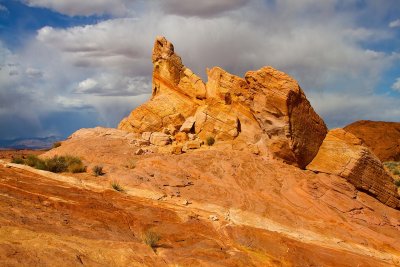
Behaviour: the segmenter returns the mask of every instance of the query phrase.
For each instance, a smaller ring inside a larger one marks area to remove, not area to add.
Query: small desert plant
[[[149,246],[154,250],[157,246],[157,244],[160,240],[161,239],[160,235],[152,231],[146,231],[144,234],[143,239],[144,243]]]
[[[12,158],[11,163],[20,164],[24,164],[25,162],[23,161],[25,160],[20,157],[14,157],[16,158]]]
[[[52,148],[56,148],[61,146],[61,142],[55,142],[54,144],[53,142]]]
[[[67,168],[68,171],[72,173],[77,173],[86,172],[86,166],[84,166],[81,159],[77,157],[66,155],[68,156],[64,156],[66,162],[68,167]]]
[[[400,180],[395,180],[395,182],[394,182],[397,187],[400,187]]]
[[[210,136],[208,138],[207,136],[206,142],[208,146],[212,146],[215,142],[215,141],[214,137]]]
[[[103,172],[103,168],[104,167],[97,165],[93,167],[92,170],[93,174],[97,177],[98,176],[100,176],[104,174]]]
[[[86,165],[85,167],[82,163],[78,164],[80,163],[71,163],[68,167],[68,171],[72,173],[81,173],[86,172]]]
[[[124,192],[124,190],[122,186],[120,185],[118,181],[112,181],[111,183],[111,187],[115,190],[119,192]]]
[[[393,174],[396,175],[400,175],[400,169],[397,169],[393,171]]]

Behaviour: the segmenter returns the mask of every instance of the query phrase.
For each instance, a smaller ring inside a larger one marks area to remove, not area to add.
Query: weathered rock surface
[[[110,265],[117,266],[175,266],[276,266],[353,266],[355,262],[363,266],[396,266],[400,264],[400,245],[398,238],[400,231],[400,211],[389,207],[354,187],[349,181],[337,175],[311,172],[242,150],[215,145],[206,149],[202,148],[178,155],[154,153],[137,156],[133,153],[139,149],[124,138],[113,138],[108,135],[98,134],[87,138],[77,135],[63,142],[62,146],[47,152],[44,156],[71,154],[81,157],[88,166],[104,165],[105,174],[100,179],[89,173],[64,175],[73,177],[74,184],[66,178],[55,180],[21,170],[0,168],[0,266],[21,266],[50,265],[79,265],[81,259],[83,263],[92,266]],[[141,240],[146,229],[158,233],[161,237],[155,253]],[[110,181],[118,180],[125,190],[125,194],[111,191]],[[66,262],[58,264],[54,259],[55,254]],[[209,220],[210,215],[218,216],[218,221]],[[135,163],[134,167],[126,167],[132,159]],[[190,200],[190,205],[181,204],[183,200]]]
[[[326,138],[321,146],[317,155],[307,167],[307,169],[314,171],[337,175],[346,179],[358,189],[368,193],[375,197],[383,203],[394,208],[400,209],[400,197],[390,175],[384,169],[383,165],[379,160],[367,147],[363,145],[361,140],[352,134],[342,129],[336,129],[328,132]]]
[[[171,142],[170,136],[164,133],[159,132],[155,132],[151,134],[150,139],[150,143],[154,145],[160,146],[164,146],[170,144]]]
[[[208,80],[206,84],[196,75],[184,66],[180,57],[175,53],[173,45],[163,37],[158,37],[155,42],[153,50],[153,92],[151,100],[134,110],[129,116],[121,121],[118,128],[127,131],[141,133],[145,131],[160,132],[169,125],[173,125],[177,129],[188,133],[194,128],[197,135],[203,140],[211,136],[217,140],[227,140],[240,139],[252,144],[258,144],[262,153],[267,154],[303,168],[313,159],[328,130],[323,121],[315,112],[296,81],[284,73],[269,67],[265,67],[257,71],[248,71],[243,79],[231,74],[217,67],[207,70]]]
[[[364,121],[355,122],[345,127],[344,129],[349,132],[353,134],[362,140],[373,152],[382,162],[389,161],[400,161],[400,123],[392,122],[370,121]]]

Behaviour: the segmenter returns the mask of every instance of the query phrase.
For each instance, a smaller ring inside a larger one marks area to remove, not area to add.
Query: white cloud
[[[395,20],[389,23],[389,27],[393,28],[396,27],[400,27],[400,19],[396,19],[398,20]]]
[[[400,93],[400,78],[397,78],[395,82],[391,87],[394,91],[399,91]]]
[[[111,1],[107,0],[92,0],[88,1],[76,0],[25,0],[24,2],[30,6],[37,7],[43,7],[48,8],[61,13],[72,16],[81,15],[86,16],[93,15],[97,15],[110,14],[119,16],[127,14],[129,4],[130,0],[115,0]]]
[[[242,77],[246,71],[269,65],[289,73],[298,80],[318,112],[322,114],[330,126],[342,126],[357,119],[372,119],[393,120],[398,112],[398,99],[377,95],[374,91],[385,70],[398,58],[398,54],[365,49],[366,43],[378,40],[389,40],[393,37],[388,29],[384,31],[359,24],[360,16],[368,17],[372,14],[385,14],[383,6],[368,2],[367,8],[359,12],[355,1],[346,1],[345,7],[351,11],[338,13],[338,1],[301,0],[297,1],[284,0],[276,1],[247,0],[217,1],[178,1],[174,0],[134,1],[122,0],[112,1],[98,0],[94,1],[60,0],[28,0],[29,5],[47,7],[67,15],[111,14],[130,18],[115,18],[92,25],[61,28],[44,27],[38,31],[35,39],[27,41],[23,49],[12,53],[0,46],[0,59],[4,62],[0,71],[0,120],[14,114],[25,121],[33,121],[37,130],[43,129],[40,124],[42,115],[71,111],[82,115],[94,110],[98,116],[91,115],[94,122],[113,127],[133,108],[148,99],[151,92],[151,50],[156,35],[165,35],[175,46],[176,52],[181,55],[185,65],[205,79],[205,68],[217,65]],[[396,4],[385,6],[393,9]],[[10,77],[10,72],[19,73]]]
[[[88,78],[83,81],[79,82],[78,87],[76,90],[76,92],[80,93],[84,93],[92,89],[97,86],[98,83],[94,80],[90,78]]]
[[[38,69],[29,67],[30,68],[27,68],[25,72],[29,77],[34,78],[39,78],[43,77],[43,72]]]

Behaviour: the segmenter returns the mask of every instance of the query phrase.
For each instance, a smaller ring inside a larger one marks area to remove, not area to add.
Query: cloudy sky
[[[325,120],[330,128],[340,127],[359,119],[400,121],[400,4],[397,0],[178,0],[0,0],[0,139],[23,137],[42,137],[52,135],[67,136],[77,129],[99,125],[113,127],[135,107],[148,99],[151,91],[151,49],[156,35],[164,35],[171,41],[187,66],[205,79],[205,68],[218,65],[230,72],[242,76],[247,71],[270,65],[288,73],[297,79],[316,110]]]

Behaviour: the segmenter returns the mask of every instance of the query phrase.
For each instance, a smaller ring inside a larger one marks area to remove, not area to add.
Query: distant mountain
[[[0,140],[0,149],[46,149],[51,148],[54,143],[58,141],[62,140],[65,138],[58,136],[48,136],[50,137],[36,138],[21,138],[9,140]]]

